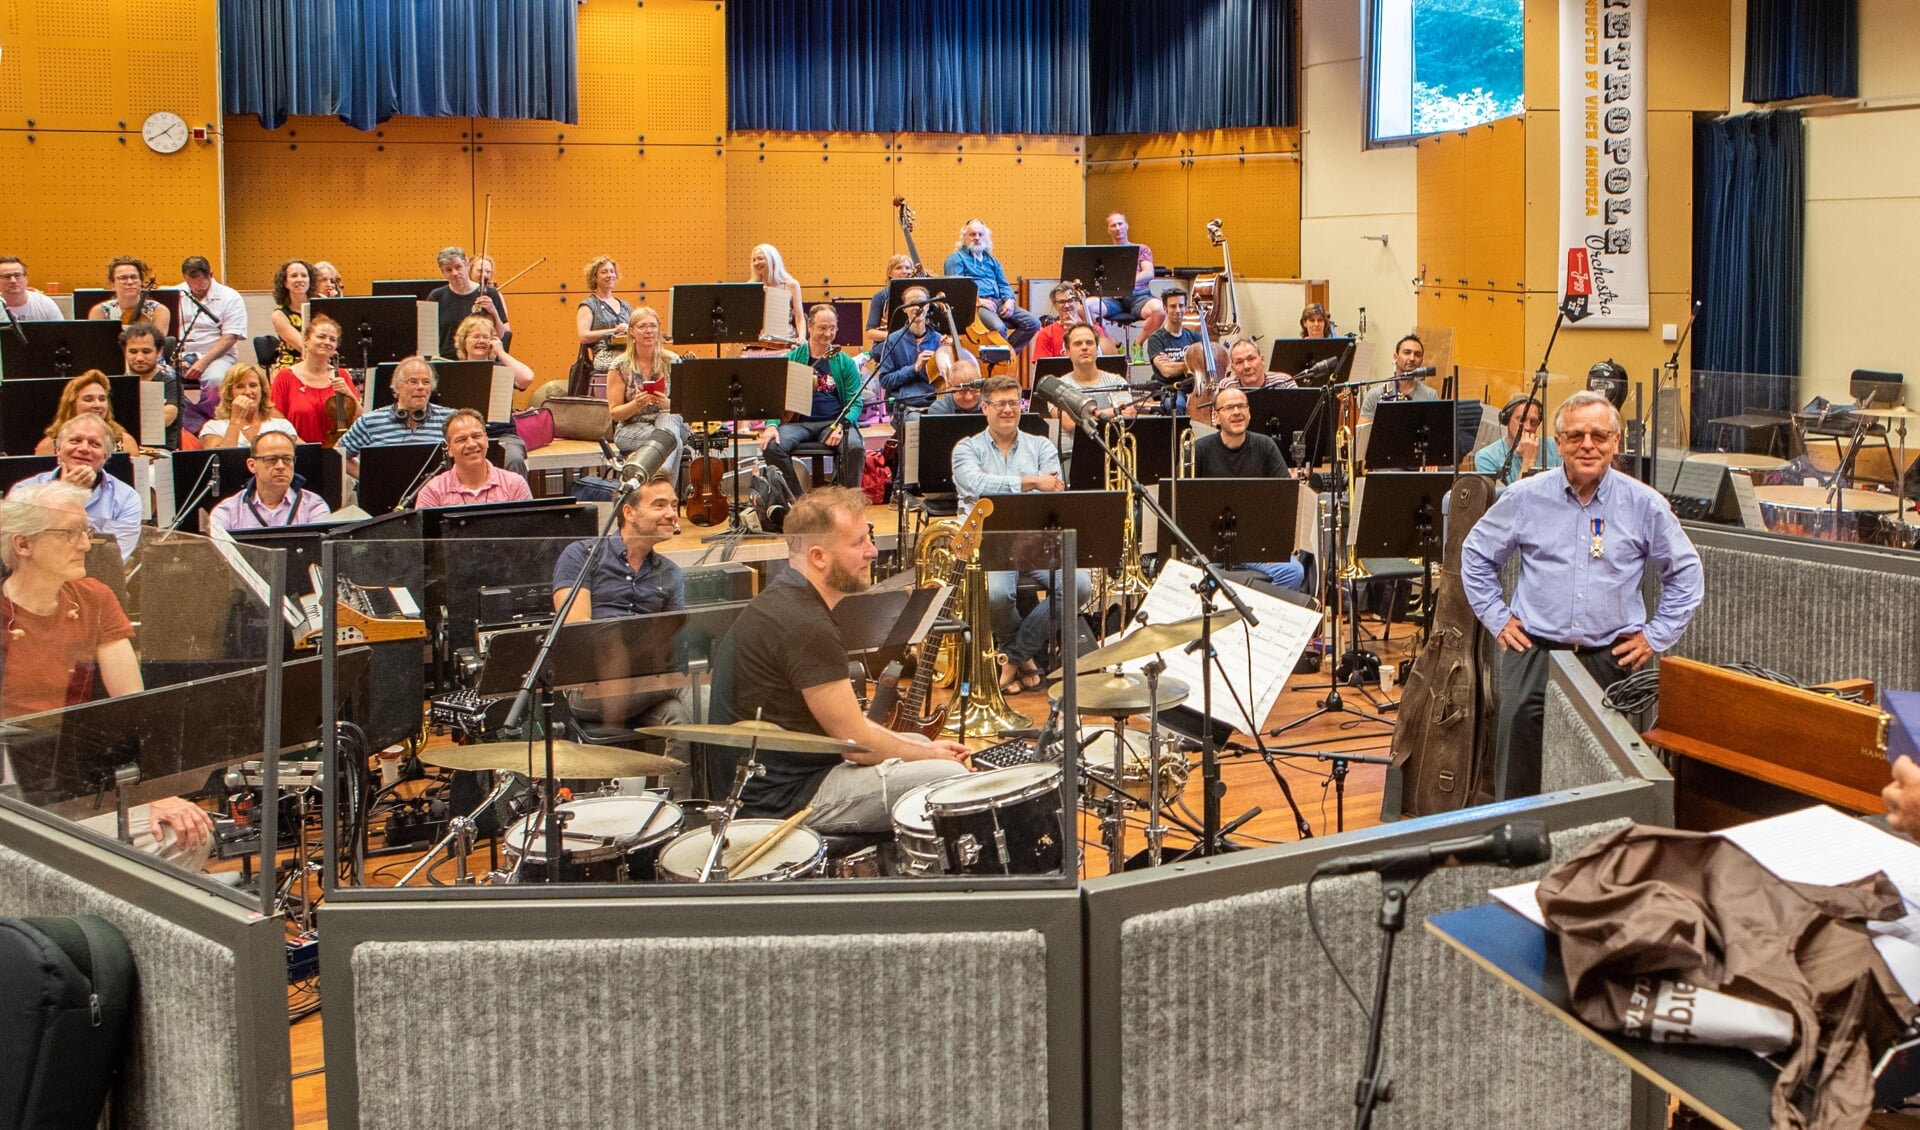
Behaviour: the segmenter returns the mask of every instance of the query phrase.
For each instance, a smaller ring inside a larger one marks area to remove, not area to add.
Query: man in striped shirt
[[[356,419],[337,444],[351,476],[359,477],[359,452],[370,447],[410,444],[435,443],[454,411],[431,401],[437,382],[432,366],[425,358],[415,354],[397,363],[392,376],[394,403],[382,409],[365,412]]]

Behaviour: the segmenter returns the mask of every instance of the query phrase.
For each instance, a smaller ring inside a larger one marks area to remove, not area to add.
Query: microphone
[[[903,302],[898,308],[903,310],[935,304],[943,302],[947,296],[942,292],[916,302]]]
[[[1295,375],[1296,382],[1302,379],[1315,379],[1333,372],[1339,365],[1344,354],[1338,353],[1311,364]]]
[[[1035,387],[1035,396],[1052,403],[1073,417],[1077,424],[1090,425],[1096,409],[1091,394],[1081,389],[1073,382],[1064,378],[1055,376],[1041,379]]]
[[[1552,853],[1544,822],[1537,820],[1514,820],[1484,834],[1332,859],[1316,868],[1315,876],[1332,876],[1368,872],[1398,875],[1424,875],[1439,867],[1472,864],[1488,864],[1505,868],[1524,867],[1549,861]]]
[[[616,470],[617,477],[629,489],[634,489],[654,478],[661,471],[673,454],[676,443],[666,432],[657,430],[630,455]]]
[[[1437,371],[1434,366],[1422,366],[1395,375],[1400,378],[1408,379],[1435,376]]]

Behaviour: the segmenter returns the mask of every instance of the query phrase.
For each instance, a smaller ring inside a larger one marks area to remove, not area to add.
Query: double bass
[[[1217,273],[1197,276],[1192,287],[1191,300],[1195,315],[1189,316],[1183,328],[1197,329],[1202,340],[1184,351],[1187,372],[1193,383],[1188,402],[1188,413],[1203,423],[1212,424],[1212,404],[1227,364],[1227,350],[1219,338],[1239,331],[1232,305],[1230,253],[1221,221],[1215,218],[1207,226],[1210,242],[1222,250],[1223,270]]]
[[[994,348],[1010,351],[1010,345],[1005,336],[989,328],[979,316],[977,305],[971,321],[959,336],[966,344],[969,351],[978,357],[983,349]],[[913,262],[913,277],[930,277],[920,258],[912,237],[915,217],[903,196],[894,196],[893,203],[898,211],[898,221],[907,249],[908,258]]]

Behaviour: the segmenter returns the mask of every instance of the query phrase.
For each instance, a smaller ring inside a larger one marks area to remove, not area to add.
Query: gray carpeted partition
[[[123,859],[96,843],[0,806],[0,914],[23,916],[96,914],[113,923],[127,936],[140,979],[128,1065],[125,1126],[132,1130],[248,1129],[291,1126],[285,953],[280,919],[264,919],[153,865]]]
[[[1552,792],[1608,781],[1639,778],[1655,785],[1663,807],[1655,823],[1672,824],[1672,778],[1652,749],[1642,742],[1628,717],[1604,705],[1601,687],[1573,656],[1565,652],[1553,654],[1543,710],[1543,789]]]

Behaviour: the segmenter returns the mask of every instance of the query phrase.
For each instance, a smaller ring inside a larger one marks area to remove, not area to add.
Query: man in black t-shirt
[[[1288,471],[1278,444],[1266,434],[1250,431],[1250,414],[1247,396],[1241,388],[1227,387],[1217,393],[1214,406],[1217,431],[1196,441],[1194,448],[1195,473],[1200,478],[1268,478],[1284,476]],[[1305,567],[1300,561],[1248,563],[1242,567],[1264,577],[1279,588],[1299,591],[1305,579]]]
[[[427,297],[438,306],[439,356],[457,358],[455,333],[461,321],[475,313],[485,314],[495,322],[503,349],[510,347],[511,331],[506,318],[506,305],[498,290],[490,285],[483,286],[472,281],[468,272],[469,264],[463,248],[447,246],[437,255],[437,264],[448,284],[434,290]]]
[[[825,832],[876,832],[890,829],[893,802],[913,788],[965,772],[966,747],[954,741],[913,742],[884,728],[863,715],[848,677],[848,655],[831,611],[844,598],[867,588],[870,563],[877,553],[865,522],[865,495],[847,487],[820,487],[797,501],[784,523],[789,569],[767,586],[738,619],[716,652],[712,716],[716,722],[759,718],[787,729],[854,741],[871,751],[844,757],[763,750],[759,756],[766,773],[749,779],[742,793],[743,816],[783,818],[811,805],[806,825]]]

